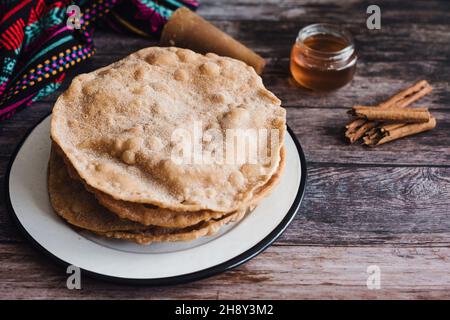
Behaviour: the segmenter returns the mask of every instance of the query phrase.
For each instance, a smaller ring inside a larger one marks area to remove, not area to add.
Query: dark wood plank
[[[257,0],[234,0],[225,2],[221,0],[208,0],[203,2],[198,12],[210,19],[232,21],[236,20],[240,21],[255,20],[277,21],[281,20],[285,21],[294,20],[298,21],[301,18],[309,23],[325,22],[342,23],[347,23],[348,21],[365,22],[366,16],[366,8],[374,2],[369,1],[353,0],[342,1],[324,0],[308,0],[304,1],[292,0],[269,0],[264,2]],[[380,6],[382,14],[382,18],[385,23],[397,23],[401,24],[418,23],[430,24],[447,22],[450,5],[446,0],[409,1],[407,5],[402,1],[379,0],[375,3]]]
[[[450,215],[448,199],[450,195],[450,168],[396,167],[325,167],[310,165],[307,191],[300,212],[291,226],[280,239],[279,243],[293,244],[336,245],[364,245],[391,244],[396,246],[411,245],[448,246],[450,241]]]
[[[448,277],[450,248],[421,247],[407,248],[377,247],[300,247],[296,246],[272,247],[246,264],[231,271],[193,283],[167,287],[137,287],[111,284],[81,276],[81,290],[67,290],[65,269],[55,267],[51,261],[40,255],[27,244],[2,244],[0,248],[0,297],[4,299],[21,298],[56,299],[162,299],[344,299],[386,299],[441,299],[450,298],[450,278]],[[381,273],[381,290],[368,290],[366,283],[368,274],[366,273],[368,265],[379,265]]]

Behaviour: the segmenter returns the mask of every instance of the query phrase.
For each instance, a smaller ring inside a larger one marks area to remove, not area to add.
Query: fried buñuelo
[[[152,205],[176,211],[194,211],[207,210],[226,213],[232,212],[248,205],[258,190],[266,184],[276,172],[280,162],[280,150],[283,144],[286,130],[285,111],[280,105],[280,100],[264,87],[261,79],[252,68],[237,60],[212,54],[202,55],[186,49],[150,47],[139,51],[113,64],[90,73],[77,76],[65,93],[60,96],[54,106],[51,125],[51,137],[60,148],[82,180],[89,186],[117,200]],[[204,155],[203,150],[214,150],[215,154],[231,154],[232,150],[226,149],[223,141],[196,136],[196,127],[203,132],[210,130],[226,134],[230,130],[249,129],[268,132],[265,145],[269,147],[270,154],[258,153],[256,163],[232,163],[216,161],[212,163],[195,162]],[[183,137],[174,135],[177,130],[188,134],[200,147],[192,151],[193,162],[173,161],[174,145],[186,146],[187,141],[178,142]]]

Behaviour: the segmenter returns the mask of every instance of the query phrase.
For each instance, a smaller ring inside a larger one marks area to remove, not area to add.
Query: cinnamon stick
[[[371,145],[373,141],[377,141],[382,138],[381,137],[379,130],[376,128],[372,128],[363,138],[363,140],[364,144],[369,145]]]
[[[363,137],[366,132],[371,129],[376,127],[379,123],[374,121],[367,121],[355,131],[354,134],[349,134],[349,141],[352,143],[356,142],[358,140],[362,137]]]
[[[418,82],[412,86],[401,91],[396,94],[390,98],[386,101],[378,105],[377,107],[382,109],[393,108],[403,108],[416,101],[432,91],[432,88],[425,79]],[[350,122],[346,125],[346,129],[345,136],[349,139],[350,143],[353,143],[360,139],[369,130],[376,127],[379,123],[372,121],[368,120],[362,121],[358,118]]]
[[[358,127],[365,123],[365,120],[363,119],[356,119],[345,126],[345,127],[347,130],[348,131],[353,131]]]
[[[381,135],[379,130],[376,136],[368,137],[370,136],[364,137],[364,142],[366,145],[373,146],[380,145],[388,142],[419,133],[433,129],[436,125],[436,119],[432,116],[427,123],[420,123],[408,124],[398,127],[392,126],[390,130],[386,130]]]
[[[350,113],[359,118],[368,120],[383,121],[390,121],[410,123],[421,123],[428,122],[430,118],[430,114],[427,108],[387,108],[360,106],[354,106],[350,111]]]
[[[391,131],[407,125],[406,123],[388,123],[372,129],[365,134],[367,135],[363,138],[364,144],[369,145],[374,144],[374,142],[379,140],[383,137],[390,134]]]
[[[379,107],[384,108],[397,107],[402,108],[418,100],[424,96],[432,91],[432,87],[428,83],[426,80],[422,80],[413,85],[413,86],[403,90],[393,96],[386,101],[380,104]]]
[[[402,127],[406,125],[405,123],[388,123],[390,124],[386,124],[380,127],[380,129],[379,129],[381,133],[385,133],[401,127]]]

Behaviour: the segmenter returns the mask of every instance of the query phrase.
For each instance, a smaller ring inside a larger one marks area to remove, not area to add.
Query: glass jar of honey
[[[291,74],[296,81],[301,85],[312,90],[325,91],[337,89],[349,83],[353,78],[355,72],[357,57],[352,37],[347,31],[337,26],[329,24],[313,24],[301,29],[291,52],[290,65]]]

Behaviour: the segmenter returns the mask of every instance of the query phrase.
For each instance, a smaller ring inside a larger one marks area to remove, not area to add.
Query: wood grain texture
[[[31,296],[38,299],[89,299],[94,297],[98,299],[272,299],[398,299],[425,298],[450,298],[450,278],[447,273],[450,268],[450,248],[415,247],[411,248],[375,247],[354,247],[274,246],[246,264],[228,272],[206,279],[191,283],[167,287],[139,287],[111,284],[88,278],[82,275],[81,290],[68,290],[66,286],[67,275],[64,269],[49,265],[47,260],[29,248],[28,244],[0,245],[0,290],[3,298],[27,298]],[[371,290],[367,288],[367,267],[377,265],[380,269],[380,290]]]
[[[330,0],[306,0],[302,1],[296,0],[233,0],[224,2],[223,0],[210,0],[208,1],[203,1],[199,11],[202,15],[207,17],[212,20],[241,21],[254,21],[264,20],[268,21],[291,20],[298,21],[298,18],[309,19],[320,18],[320,21],[341,22],[347,23],[352,22],[365,22],[365,12],[368,5],[373,3],[369,1],[353,0],[338,1]],[[383,19],[387,24],[398,23],[402,24],[416,22],[430,24],[439,23],[445,23],[448,18],[447,13],[450,6],[447,0],[417,1],[412,1],[405,5],[403,1],[380,0],[376,2],[382,9]]]
[[[365,27],[366,9],[371,2],[358,0],[337,1],[333,0],[202,0],[200,14],[262,55],[269,62],[262,78],[267,87],[280,97],[287,108],[288,123],[300,140],[308,162],[308,184],[300,213],[279,240],[262,255],[235,270],[198,282],[171,287],[152,288],[121,286],[83,278],[83,291],[70,291],[65,288],[66,273],[30,247],[13,223],[5,203],[5,175],[10,156],[27,131],[49,112],[58,95],[68,85],[69,81],[58,91],[9,120],[0,123],[0,282],[0,298],[148,298],[199,298],[214,299],[237,298],[336,298],[450,298],[450,135],[450,82],[450,36],[450,1],[377,1],[382,10],[382,30],[370,31]],[[350,30],[354,36],[359,58],[355,80],[343,89],[327,94],[310,92],[295,85],[289,75],[289,52],[300,27],[317,22],[338,23]],[[435,91],[417,104],[428,106],[439,122],[435,130],[371,149],[356,145],[348,146],[341,136],[347,118],[346,109],[355,104],[376,104],[419,79],[428,79]],[[86,72],[104,66],[142,48],[157,44],[156,40],[98,30],[94,40],[98,53],[82,68]],[[366,288],[366,269],[369,264],[380,265],[382,273],[382,289],[374,291]]]

